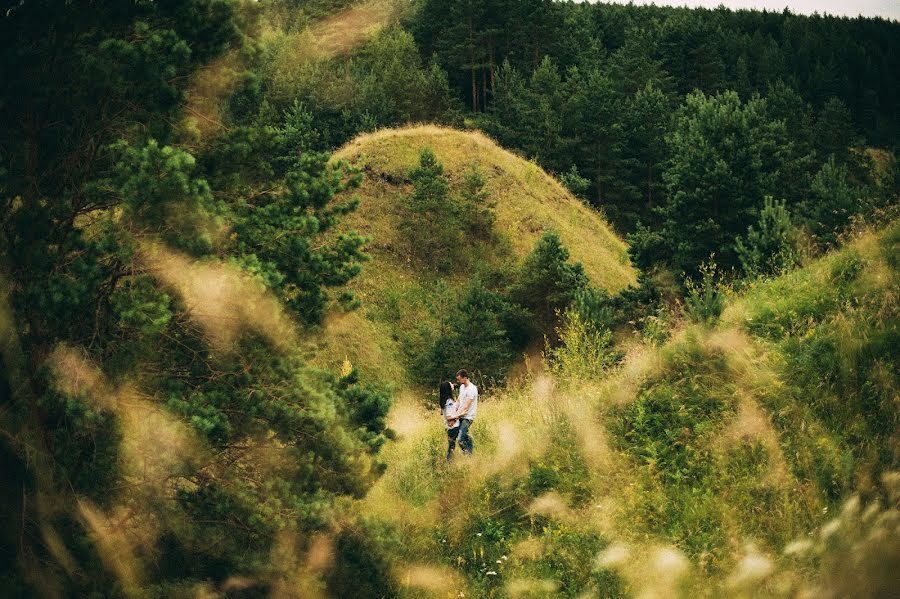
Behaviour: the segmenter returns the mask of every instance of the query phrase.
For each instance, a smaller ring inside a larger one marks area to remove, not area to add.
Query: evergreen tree
[[[427,148],[421,150],[419,164],[410,176],[415,191],[403,200],[408,215],[400,224],[409,252],[423,264],[440,271],[445,271],[460,267],[458,260],[461,255],[459,248],[463,238],[463,215],[457,202],[453,201],[449,194],[449,186],[442,166],[431,149]]]
[[[745,232],[747,224],[754,221],[765,196],[771,194],[783,184],[784,165],[789,147],[783,122],[768,119],[764,100],[757,97],[743,104],[735,92],[730,92],[710,97],[698,92],[690,95],[676,117],[674,129],[666,139],[671,158],[664,175],[667,188],[667,201],[658,211],[663,224],[658,236],[644,231],[633,238],[632,251],[639,266],[665,261],[679,270],[691,273],[712,253],[716,253],[720,266],[726,270],[737,265],[735,238]]]
[[[495,202],[491,200],[490,193],[484,188],[486,181],[483,173],[477,162],[473,162],[465,173],[460,194],[460,206],[463,217],[463,227],[467,233],[481,239],[490,239],[494,233],[493,229],[496,219],[494,210]]]
[[[474,278],[467,286],[459,302],[451,312],[442,315],[442,335],[432,339],[426,350],[413,358],[413,368],[424,385],[451,378],[462,364],[470,365],[480,384],[495,385],[503,382],[515,355],[522,347],[523,337],[521,333],[526,317],[522,310],[500,294],[487,288],[483,281]]]
[[[758,225],[749,225],[746,236],[736,238],[736,252],[744,274],[749,277],[767,274],[777,274],[795,265],[797,259],[795,247],[796,234],[784,201],[778,202],[769,196],[765,198],[765,202],[759,216]]]
[[[545,333],[550,332],[558,314],[571,304],[578,292],[587,286],[587,279],[581,263],[569,263],[569,252],[562,243],[557,233],[551,231],[543,234],[536,244],[531,254],[526,258],[513,291],[513,298],[535,316],[535,320]]]
[[[570,71],[567,82],[568,100],[565,106],[565,116],[572,138],[580,141],[565,157],[571,156],[580,173],[592,182],[592,202],[605,209],[617,223],[619,214],[628,212],[627,200],[622,197],[620,180],[621,174],[619,162],[621,158],[623,137],[617,93],[612,80],[599,69],[592,69],[586,73],[576,70]]]
[[[657,88],[649,84],[624,102],[623,150],[624,156],[622,166],[627,174],[620,175],[632,200],[630,208],[618,222],[626,232],[634,230],[637,220],[646,224],[654,222],[654,207],[661,203],[664,193],[662,173],[666,155],[665,135],[671,118],[668,98]]]

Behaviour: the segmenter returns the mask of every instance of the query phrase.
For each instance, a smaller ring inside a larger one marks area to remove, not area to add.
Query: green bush
[[[546,344],[545,357],[550,371],[560,377],[591,378],[600,378],[617,359],[618,355],[612,348],[612,335],[610,331],[602,329],[582,318],[578,312],[570,309],[563,314],[561,325],[557,328],[558,343],[554,345]]]
[[[730,286],[725,283],[722,276],[714,262],[708,262],[700,266],[701,280],[697,281],[689,278],[685,280],[687,295],[685,299],[685,311],[692,321],[708,325],[712,325],[716,323],[724,310],[727,296],[731,290]]]
[[[736,238],[735,249],[744,274],[749,277],[779,273],[796,265],[798,261],[796,242],[797,233],[793,225],[784,201],[778,202],[767,196],[756,226],[749,225],[746,236]]]
[[[589,284],[581,263],[569,263],[569,253],[556,232],[550,231],[542,235],[531,254],[527,257],[519,273],[518,280],[513,290],[513,297],[520,304],[532,312],[539,326],[545,332],[551,332],[557,315],[570,305],[575,298],[577,293]]]
[[[569,421],[563,417],[557,417],[548,426],[547,434],[549,435],[550,441],[547,451],[535,462],[531,464],[526,486],[529,496],[535,498],[552,491],[556,492],[568,498],[574,507],[583,507],[590,499],[592,494],[590,486],[590,469],[578,449],[578,440],[574,429]]]

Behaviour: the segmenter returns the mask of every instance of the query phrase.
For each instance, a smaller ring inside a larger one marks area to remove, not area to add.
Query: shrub
[[[715,262],[711,261],[700,266],[701,278],[699,282],[690,278],[686,279],[685,284],[687,295],[685,299],[685,309],[687,314],[692,321],[712,326],[720,317],[725,307],[726,298],[730,291],[730,286],[725,283],[721,274],[718,270]]]
[[[544,354],[550,371],[561,377],[589,378],[601,378],[609,366],[616,362],[618,355],[611,349],[612,336],[609,330],[599,328],[592,323],[583,319],[577,311],[569,309],[564,314],[561,325],[557,330],[559,343],[553,347],[548,343]]]
[[[519,280],[513,291],[514,299],[534,314],[537,324],[546,332],[552,329],[551,325],[557,315],[570,305],[579,291],[587,287],[588,281],[581,263],[568,263],[569,253],[556,232],[551,231],[543,234],[532,252],[526,259],[519,273]]]
[[[746,236],[736,238],[735,250],[742,269],[747,277],[779,273],[796,265],[798,260],[796,242],[797,233],[791,222],[791,218],[784,201],[779,202],[767,195],[756,226],[749,225]]]

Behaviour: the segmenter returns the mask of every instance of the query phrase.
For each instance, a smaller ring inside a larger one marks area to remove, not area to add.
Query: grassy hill
[[[528,380],[484,399],[474,431],[477,454],[444,467],[445,438],[436,411],[425,410],[419,402],[401,398],[392,410],[391,425],[399,436],[383,450],[389,470],[357,507],[358,518],[341,533],[367,547],[379,547],[378,571],[404,596],[445,596],[447,589],[464,589],[467,597],[601,596],[618,597],[734,596],[738,597],[887,596],[900,551],[896,541],[900,487],[897,475],[900,378],[897,371],[900,223],[884,231],[867,233],[805,268],[756,284],[731,298],[717,326],[684,325],[663,346],[637,345],[608,377],[588,380],[575,371]]]
[[[454,286],[480,268],[520,264],[544,231],[555,230],[570,252],[572,260],[581,262],[592,284],[614,292],[635,281],[635,272],[629,264],[626,245],[613,233],[601,215],[583,204],[538,166],[503,149],[482,134],[426,125],[400,129],[389,129],[358,137],[335,153],[335,159],[345,160],[362,171],[364,178],[361,187],[352,193],[360,198],[360,208],[346,219],[345,230],[356,230],[371,240],[367,250],[373,258],[350,287],[362,302],[363,309],[348,314],[334,313],[327,320],[323,335],[315,339],[315,359],[324,364],[339,365],[346,357],[366,376],[380,372],[382,376],[403,381],[406,377],[396,339],[405,331],[414,329],[431,317],[428,304],[440,286]],[[406,217],[401,197],[412,192],[408,174],[418,163],[420,150],[430,147],[444,166],[452,192],[460,187],[466,171],[476,163],[485,176],[485,188],[495,206],[497,236],[489,243],[467,248],[472,266],[452,272],[423,268],[411,261],[404,248],[398,224]]]

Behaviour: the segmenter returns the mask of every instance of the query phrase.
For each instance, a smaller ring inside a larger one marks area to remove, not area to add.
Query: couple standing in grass
[[[478,403],[478,388],[470,381],[466,370],[461,370],[456,373],[458,392],[454,399],[454,384],[449,381],[442,382],[439,389],[441,414],[444,419],[448,437],[448,449],[446,458],[447,462],[451,460],[457,441],[464,454],[471,455],[474,447],[473,440],[469,433],[469,429],[476,415]]]

